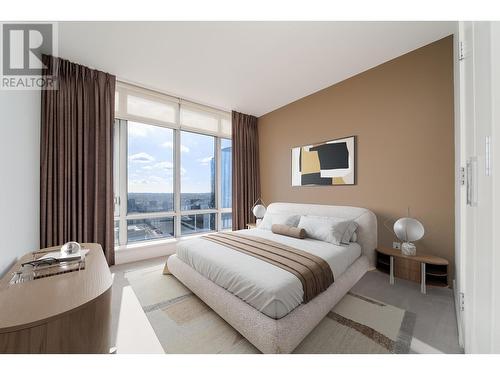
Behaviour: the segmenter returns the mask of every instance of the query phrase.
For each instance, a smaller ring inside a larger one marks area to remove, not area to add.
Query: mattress
[[[302,284],[296,276],[276,266],[216,243],[199,238],[195,238],[178,243],[176,252],[179,259],[191,267],[206,278],[235,295],[262,313],[274,319],[280,319],[292,311],[303,302],[303,291]],[[359,244],[355,243],[339,246],[329,243],[312,239],[298,239],[275,234],[270,231],[258,229],[239,230],[239,233],[261,237],[288,245],[320,257],[329,264],[336,280],[361,254],[361,248]]]

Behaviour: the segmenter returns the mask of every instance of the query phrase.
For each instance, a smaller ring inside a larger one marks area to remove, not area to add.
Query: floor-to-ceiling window
[[[221,145],[220,150],[221,169],[220,167],[221,175],[220,181],[221,189],[221,208],[222,212],[221,217],[221,229],[232,229],[232,212],[231,214],[232,207],[232,139],[222,138],[220,140]]]
[[[232,151],[230,113],[182,101],[165,95],[119,83],[117,90],[116,108],[114,165],[115,195],[115,243],[121,245],[170,238],[231,228],[231,191]]]

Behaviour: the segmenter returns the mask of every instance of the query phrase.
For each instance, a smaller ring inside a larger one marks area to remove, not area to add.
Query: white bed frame
[[[356,221],[359,226],[357,231],[358,241],[362,249],[362,255],[325,291],[306,304],[301,304],[287,315],[280,319],[273,319],[260,312],[236,296],[217,285],[200,274],[182,261],[175,254],[169,257],[167,263],[168,270],[195,294],[263,353],[291,353],[340,300],[375,263],[375,249],[377,245],[377,223],[375,215],[369,210],[356,207],[317,205],[286,203],[274,203],[268,206],[269,213],[327,216],[346,218]]]

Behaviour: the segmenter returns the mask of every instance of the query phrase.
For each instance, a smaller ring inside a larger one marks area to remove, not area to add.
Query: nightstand
[[[382,247],[376,249],[377,255],[377,262],[376,266],[378,270],[389,274],[389,283],[394,285],[395,277],[417,282],[421,284],[421,292],[426,295],[426,286],[429,285],[443,287],[448,287],[448,267],[449,263],[446,259],[428,254],[418,253],[414,256],[407,256],[402,254],[400,250]]]
[[[256,228],[256,224],[254,223],[248,223],[247,225],[246,223],[247,229],[254,229]]]

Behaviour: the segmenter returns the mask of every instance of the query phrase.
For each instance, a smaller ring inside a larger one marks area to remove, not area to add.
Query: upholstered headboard
[[[357,241],[360,245],[362,249],[362,253],[367,256],[372,266],[375,266],[375,250],[377,246],[377,220],[375,214],[370,210],[363,208],[347,206],[322,205],[314,204],[283,203],[272,203],[267,207],[267,211],[272,214],[285,214],[304,215],[327,216],[350,219],[358,223],[357,236]]]

